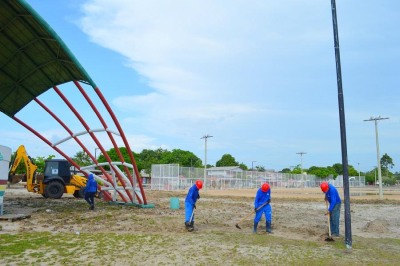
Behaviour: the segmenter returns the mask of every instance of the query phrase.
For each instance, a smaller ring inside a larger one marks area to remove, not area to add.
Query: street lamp
[[[388,118],[383,118],[379,116],[374,118],[372,117],[369,119],[363,121],[374,121],[375,123],[375,129],[376,141],[377,159],[378,176],[379,184],[379,196],[382,201],[383,197],[383,193],[382,182],[381,169],[380,158],[379,149],[378,130],[377,123],[379,120],[390,119]]]
[[[207,139],[212,137],[214,137],[207,134],[200,138],[205,140],[205,155],[204,172],[204,189],[206,189],[206,179],[207,173],[206,174],[207,169],[206,171],[207,165]]]

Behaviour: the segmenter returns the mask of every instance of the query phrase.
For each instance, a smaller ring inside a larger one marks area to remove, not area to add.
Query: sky
[[[133,150],[138,153],[145,149],[179,149],[191,151],[204,162],[205,146],[204,135],[213,136],[207,139],[207,163],[214,165],[225,154],[230,154],[239,162],[251,167],[261,166],[267,169],[281,170],[302,164],[303,169],[313,166],[327,167],[342,161],[336,70],[331,7],[330,0],[263,1],[249,0],[244,1],[178,0],[161,1],[107,0],[26,0],[59,35],[86,70],[106,97],[119,120]],[[337,0],[337,7],[348,161],[355,169],[363,172],[373,169],[377,163],[375,122],[365,121],[373,117],[390,118],[377,122],[380,156],[386,153],[392,158],[395,165],[392,172],[400,171],[400,34],[399,0],[359,0],[349,1]],[[2,144],[15,149],[23,143],[32,157],[56,154],[47,145],[4,114],[0,114]],[[34,107],[29,106],[18,115],[32,120],[34,125],[43,127],[53,141],[67,137],[42,116],[37,115]],[[80,149],[71,145],[64,148],[71,157]],[[47,92],[42,98],[51,102],[54,95]]]

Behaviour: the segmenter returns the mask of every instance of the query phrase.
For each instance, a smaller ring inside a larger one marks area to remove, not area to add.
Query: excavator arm
[[[37,167],[32,161],[32,160],[28,155],[24,146],[25,145],[20,145],[22,146],[19,146],[15,153],[15,157],[13,162],[10,168],[9,173],[8,181],[11,183],[15,183],[20,181],[20,178],[19,180],[15,178],[15,173],[21,161],[25,161],[24,162],[26,168],[26,172],[27,184],[28,191],[34,191],[34,180]]]

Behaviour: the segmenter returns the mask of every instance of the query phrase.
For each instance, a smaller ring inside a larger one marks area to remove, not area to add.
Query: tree
[[[46,160],[50,160],[56,157],[54,156],[56,155],[49,155],[46,157],[35,157],[34,161],[33,159],[35,165],[38,167],[36,171],[38,173],[44,173],[44,169],[45,163]]]
[[[259,172],[265,172],[265,167],[263,166],[256,166],[255,169]]]
[[[295,166],[291,172],[293,174],[302,174],[302,170],[305,171],[303,170],[305,169],[301,169],[300,165],[296,165],[298,166]]]
[[[243,170],[248,170],[247,164],[246,166],[244,163],[240,163],[239,165],[239,169],[240,168]]]
[[[180,166],[187,167],[200,167],[201,165],[201,160],[195,155],[191,152],[179,149],[174,149],[170,152],[167,151],[162,154],[162,162],[165,164],[179,164]]]
[[[151,173],[151,166],[154,164],[178,164],[185,167],[202,167],[202,161],[195,155],[191,152],[178,149],[174,149],[170,151],[160,148],[155,150],[145,149],[142,152],[137,154],[132,151],[139,171],[143,170],[147,173]],[[125,161],[125,162],[132,163],[130,159],[129,155],[125,147],[120,147],[119,149]],[[113,147],[107,152],[110,157],[112,161],[120,161],[117,153]],[[106,162],[104,155],[103,154],[99,156],[98,162]]]
[[[239,164],[232,155],[228,154],[224,154],[219,161],[216,162],[216,166],[218,167],[229,166],[238,166]]]
[[[374,169],[365,173],[365,180],[367,184],[375,184],[376,172],[376,168],[374,168]]]
[[[348,165],[348,175],[351,176],[357,176],[359,174],[357,170],[351,165]]]
[[[84,151],[83,150],[78,152],[71,158],[80,166],[87,166],[92,164],[93,163],[91,159],[88,154]]]
[[[162,160],[163,154],[164,153],[168,152],[168,151],[161,148],[159,148],[156,150],[144,149],[143,151],[136,156],[135,157],[139,170],[139,171],[143,169],[148,175],[151,171],[151,165],[154,164],[160,164]]]
[[[290,168],[285,168],[281,170],[281,173],[291,173],[291,172]]]
[[[44,171],[45,161],[48,160],[55,158],[55,155],[49,155],[46,157],[40,157],[32,158],[28,156],[31,160],[33,164],[37,166],[37,168],[36,172],[39,173],[43,173]],[[15,172],[15,174],[26,174],[26,166],[24,160],[21,160]],[[10,166],[11,168],[11,163],[13,163],[15,159],[15,153],[13,153],[11,159]]]
[[[342,164],[338,163],[337,163],[333,165],[332,166],[332,167],[334,170],[337,176],[338,175],[343,175],[343,169]]]
[[[392,175],[389,170],[390,168],[391,170],[394,166],[394,164],[392,159],[386,152],[382,157],[380,161],[381,167],[384,172],[386,172],[386,176],[390,176]]]
[[[335,174],[334,176],[343,175],[343,165],[341,163],[337,163],[333,165],[332,165],[331,169],[333,169]],[[348,175],[351,176],[356,176],[358,175],[358,171],[351,165],[348,165]]]
[[[334,176],[336,174],[333,169],[334,168],[321,167],[313,166],[309,168],[308,173],[308,174],[312,174],[318,177],[322,178],[326,178],[330,176]]]
[[[117,162],[121,161],[117,152],[114,148],[112,148],[106,152],[110,158],[112,160],[110,161]],[[122,156],[124,161],[128,163],[132,164],[130,157],[126,148],[124,147],[120,147],[118,148]],[[101,154],[98,159],[98,162],[106,162],[106,158],[105,158],[104,154]],[[138,155],[133,152],[132,152],[135,159],[135,162]],[[109,170],[109,166],[105,166],[104,169]],[[122,166],[117,166],[122,170],[125,168]],[[137,162],[138,171],[140,171],[139,165]]]

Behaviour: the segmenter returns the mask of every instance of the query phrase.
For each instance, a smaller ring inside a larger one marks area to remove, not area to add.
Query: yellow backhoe
[[[22,180],[15,175],[17,167],[23,160],[26,168],[26,187],[28,191],[40,194],[47,198],[60,199],[64,193],[72,194],[76,197],[83,197],[83,190],[86,185],[87,180],[86,177],[74,174],[71,173],[71,165],[66,159],[53,159],[45,161],[44,174],[36,174],[37,167],[27,153],[24,146],[22,144],[16,151],[14,160],[10,168],[8,180],[11,183],[15,183]]]

